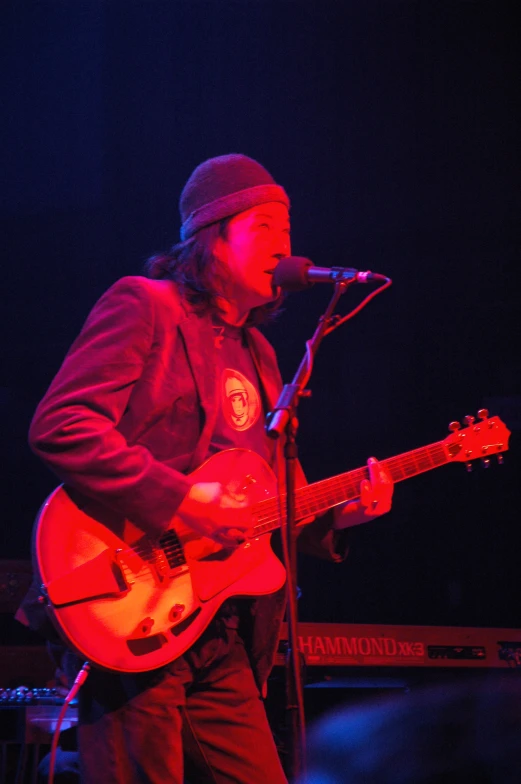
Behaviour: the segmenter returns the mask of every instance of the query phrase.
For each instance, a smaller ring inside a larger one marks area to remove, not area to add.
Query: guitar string
[[[359,496],[358,484],[369,476],[369,470],[363,467],[300,489],[298,493],[301,497],[297,499],[297,508],[299,517],[304,517],[336,504]],[[442,441],[434,444],[411,451],[403,455],[386,459],[382,464],[392,472],[395,482],[441,465],[447,461]],[[166,560],[168,568],[178,568],[186,562],[181,543],[173,541],[157,548],[150,543],[120,551],[122,555],[131,553],[159,565],[161,560]],[[257,517],[257,522],[253,527],[256,532],[263,533],[274,524],[279,525],[279,503],[276,497],[271,499],[267,499],[252,505],[253,514]],[[133,572],[129,564],[123,565],[133,574],[134,578],[153,575],[153,566],[145,562],[139,571]],[[181,562],[172,566],[169,559],[182,558]],[[174,531],[166,531],[164,536],[176,535]]]
[[[367,469],[363,467],[297,490],[297,513],[300,518],[315,514],[336,504],[359,496],[359,483],[370,475]],[[438,442],[382,461],[382,465],[390,471],[394,481],[400,481],[449,462],[445,450],[445,442]],[[168,568],[179,568],[186,564],[183,548],[179,540],[161,543],[159,548],[151,543],[121,550],[123,557],[128,553],[155,562],[156,568],[166,561]],[[253,528],[260,533],[267,532],[280,525],[280,503],[277,497],[252,504],[252,511],[258,522]],[[150,563],[145,562],[138,572],[133,572],[128,564],[120,564],[121,568],[132,573],[134,579],[146,576],[154,576],[154,570]],[[163,537],[176,538],[175,530],[165,531]],[[172,565],[171,561],[180,561]]]
[[[361,480],[368,477],[368,469],[358,469],[353,472],[329,479],[300,489],[301,494],[306,494],[308,498],[297,498],[297,509],[304,515],[318,512],[331,506],[330,500],[339,503],[359,496],[358,484]],[[392,462],[393,474],[397,466],[406,466],[406,470],[393,477],[397,481],[441,465],[447,461],[443,448],[438,443],[430,447],[414,451],[400,458],[391,458],[387,461],[382,461],[384,465]],[[265,507],[258,515],[260,521],[257,527],[261,529],[278,520],[278,502],[268,499],[256,505]],[[426,453],[426,449],[430,449],[426,456],[431,458],[428,463],[424,463],[422,457],[418,458],[418,453]],[[411,473],[407,468],[413,469]]]
[[[297,507],[300,514],[304,515],[318,512],[325,506],[326,508],[359,495],[358,486],[361,480],[368,477],[368,470],[364,468],[322,481],[316,484],[299,489],[302,497],[297,499]],[[402,457],[391,458],[383,462],[393,471],[395,480],[407,477],[440,465],[447,461],[442,447],[438,444],[408,452]],[[278,521],[279,517],[278,511],[279,505],[277,499],[267,499],[252,506],[252,510],[258,521],[254,528],[257,532]],[[182,553],[181,545],[173,543],[162,548],[169,556],[177,550],[178,555]]]

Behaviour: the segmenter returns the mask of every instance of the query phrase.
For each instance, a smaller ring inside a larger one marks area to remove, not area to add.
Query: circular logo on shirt
[[[222,409],[225,420],[229,426],[238,431],[244,431],[253,426],[258,420],[261,408],[259,394],[257,390],[241,372],[226,367],[222,373]]]

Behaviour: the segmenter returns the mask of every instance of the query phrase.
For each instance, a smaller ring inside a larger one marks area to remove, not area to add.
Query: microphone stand
[[[276,439],[285,434],[284,452],[286,472],[286,519],[282,521],[281,531],[285,565],[287,572],[287,610],[289,651],[286,660],[286,700],[287,722],[290,729],[291,761],[290,777],[306,774],[306,749],[304,704],[301,671],[301,660],[298,648],[297,574],[295,486],[298,451],[296,440],[298,425],[296,414],[298,403],[301,397],[310,395],[305,389],[311,373],[314,357],[323,338],[332,324],[332,316],[340,297],[353,281],[336,281],[333,295],[324,314],[320,318],[312,339],[306,343],[307,350],[291,383],[284,386],[275,407],[267,416],[266,431],[269,437]]]

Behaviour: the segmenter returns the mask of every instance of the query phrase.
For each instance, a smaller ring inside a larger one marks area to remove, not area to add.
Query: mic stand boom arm
[[[266,433],[275,440],[285,433],[284,451],[286,470],[286,522],[281,526],[282,542],[285,565],[287,573],[287,593],[288,599],[287,610],[289,653],[286,664],[286,705],[291,737],[291,766],[290,777],[305,774],[306,766],[305,762],[306,750],[304,709],[300,656],[298,649],[298,639],[296,530],[295,490],[296,464],[298,453],[296,438],[298,425],[296,414],[299,399],[305,395],[305,389],[311,374],[314,358],[323,338],[331,329],[333,313],[340,297],[354,281],[336,281],[333,294],[325,313],[320,319],[312,338],[306,344],[307,351],[291,383],[284,386],[275,407],[267,416]]]

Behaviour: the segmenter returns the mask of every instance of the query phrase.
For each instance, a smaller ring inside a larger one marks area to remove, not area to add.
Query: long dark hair
[[[197,312],[221,313],[221,309],[218,304],[218,298],[222,298],[217,282],[226,275],[227,271],[221,261],[215,256],[213,249],[219,236],[226,239],[228,223],[230,219],[226,219],[201,229],[188,239],[175,244],[169,251],[153,255],[145,263],[144,272],[147,277],[154,279],[171,279],[176,283],[182,294]],[[251,309],[246,326],[258,324],[271,320],[280,308],[283,298],[281,294],[274,302]]]

